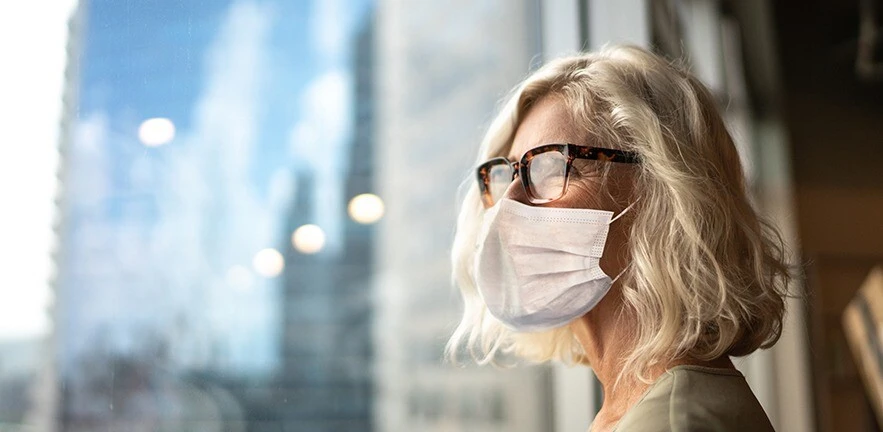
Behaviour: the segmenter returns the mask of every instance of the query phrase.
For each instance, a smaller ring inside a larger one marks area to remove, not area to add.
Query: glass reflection
[[[457,300],[450,295],[448,253],[457,185],[468,170],[482,124],[500,94],[522,76],[536,53],[536,4],[496,0],[450,4],[369,0],[223,0],[214,2],[83,0],[70,23],[65,117],[62,128],[57,269],[51,336],[45,351],[19,349],[21,364],[50,352],[45,368],[4,380],[3,394],[30,391],[40,395],[16,405],[0,397],[0,414],[15,411],[29,414],[0,418],[14,423],[49,424],[48,430],[278,431],[539,430],[548,425],[547,374],[542,368],[513,371],[452,367],[442,362],[442,346],[456,318]],[[473,43],[482,39],[518,40],[503,46]],[[0,365],[16,364],[6,355]]]

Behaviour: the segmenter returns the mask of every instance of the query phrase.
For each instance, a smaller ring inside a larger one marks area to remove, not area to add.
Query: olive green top
[[[765,432],[774,430],[767,416],[739,370],[684,365],[672,368],[658,378],[639,401],[621,419],[613,431],[624,432],[705,432],[742,431]]]

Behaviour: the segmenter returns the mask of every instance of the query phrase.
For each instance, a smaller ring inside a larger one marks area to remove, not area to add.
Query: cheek
[[[600,265],[607,275],[614,278],[625,268],[631,260],[629,254],[628,233],[631,227],[623,223],[619,224],[621,220],[617,220],[611,227],[608,235],[603,254],[600,260]]]

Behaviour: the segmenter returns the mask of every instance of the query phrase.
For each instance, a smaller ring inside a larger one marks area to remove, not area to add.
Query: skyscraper
[[[313,254],[303,253],[292,246],[288,236],[306,224],[323,224],[316,216],[316,178],[309,169],[303,169],[296,176],[297,194],[283,238],[287,250],[283,302],[282,372],[278,381],[284,389],[281,398],[285,403],[278,403],[282,427],[293,430],[328,431],[370,431],[373,427],[373,341],[371,336],[373,311],[371,302],[374,230],[372,226],[360,224],[343,214],[336,215],[342,225],[342,247]],[[353,129],[343,181],[344,191],[340,208],[347,208],[347,201],[360,194],[373,192],[374,151],[373,130],[373,20],[367,18],[355,33],[352,52]]]
[[[483,127],[490,119],[496,103],[528,70],[539,51],[538,3],[534,1],[462,0],[441,3],[386,0],[378,4],[378,46],[377,51],[378,105],[377,177],[379,194],[389,197],[387,215],[378,231],[376,325],[378,375],[377,416],[380,431],[422,430],[549,431],[548,376],[544,368],[522,368],[503,371],[492,368],[455,368],[444,363],[443,346],[459,319],[459,296],[450,285],[449,251],[456,219],[458,187],[470,175]]]

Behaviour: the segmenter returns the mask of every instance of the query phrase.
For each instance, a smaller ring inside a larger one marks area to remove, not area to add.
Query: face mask
[[[585,209],[534,207],[509,199],[503,199],[487,212],[478,238],[475,271],[477,287],[490,313],[506,325],[516,331],[541,331],[561,326],[585,314],[598,304],[614,282],[599,266],[610,224],[629,210],[631,206],[612,219],[613,213],[608,211]]]

